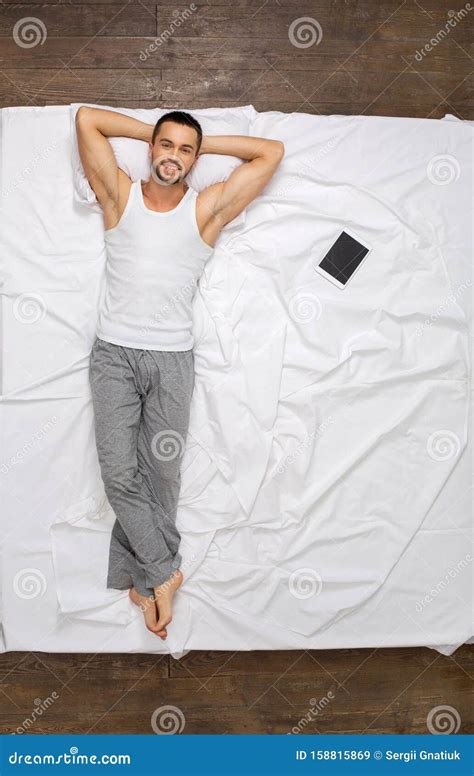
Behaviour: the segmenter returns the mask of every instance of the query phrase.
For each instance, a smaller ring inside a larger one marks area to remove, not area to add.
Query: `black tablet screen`
[[[369,249],[362,245],[350,235],[343,231],[323,259],[319,265],[323,270],[332,276],[341,283],[345,285],[357,268],[367,254]]]

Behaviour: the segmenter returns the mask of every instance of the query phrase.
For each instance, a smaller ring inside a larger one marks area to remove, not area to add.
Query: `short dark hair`
[[[196,130],[197,136],[197,148],[196,153],[198,153],[202,142],[202,128],[198,121],[189,113],[182,111],[171,111],[160,117],[155,126],[152,135],[152,144],[153,144],[161,126],[166,121],[171,121],[178,124],[189,126]]]

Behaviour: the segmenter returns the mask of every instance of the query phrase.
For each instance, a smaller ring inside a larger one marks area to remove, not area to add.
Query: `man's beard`
[[[151,172],[152,176],[157,183],[161,185],[170,186],[180,184],[186,175],[186,171],[181,164],[171,159],[161,156],[154,159],[151,164]],[[172,167],[168,172],[165,169],[167,161]]]

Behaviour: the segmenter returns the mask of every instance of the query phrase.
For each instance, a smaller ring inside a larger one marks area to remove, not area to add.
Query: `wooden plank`
[[[309,3],[304,0],[270,0],[265,4],[256,4],[254,0],[221,0],[196,0],[195,5],[202,6],[227,8],[231,5],[240,12],[256,13],[256,9],[259,13],[268,7],[272,13],[286,10],[294,14],[317,16],[327,10],[327,0],[313,0]],[[374,14],[379,13],[382,18],[388,16],[398,9],[403,9],[403,0],[384,0],[375,5],[369,0],[358,2],[351,0],[332,0],[331,5],[335,13],[359,15],[369,18]],[[451,0],[420,0],[416,6],[417,11],[421,18],[445,18],[450,10],[455,7]],[[75,5],[113,5],[122,6],[128,1],[126,0],[75,0]],[[44,0],[31,0],[27,3],[22,0],[2,0],[2,4],[6,6],[41,6],[45,5]],[[159,0],[139,0],[146,5],[158,5],[162,8],[177,9],[172,3]],[[66,5],[70,0],[50,0],[46,5],[57,6]],[[411,6],[408,0],[404,4]],[[127,0],[135,3],[136,0]],[[461,3],[459,8],[464,7]]]
[[[324,49],[283,51],[278,41],[230,38],[216,39],[182,37],[168,39],[165,44],[156,43],[157,37],[126,37],[100,36],[93,38],[75,36],[47,38],[45,44],[32,50],[19,47],[12,38],[4,38],[0,51],[0,68],[10,70],[46,68],[97,69],[112,69],[123,70],[135,65],[142,71],[179,67],[184,69],[203,68],[213,71],[224,67],[229,70],[243,72],[259,72],[273,67],[288,73],[295,72],[308,73],[331,68],[335,70],[342,67],[349,73],[386,71],[397,75],[408,61],[418,71],[444,73],[449,69],[450,74],[463,77],[474,53],[474,44],[465,44],[462,50],[450,39],[417,62],[416,53],[425,44],[423,39],[404,41],[370,41],[359,51],[354,54],[356,47],[350,40],[330,40]]]
[[[452,91],[456,90],[456,105],[462,114],[468,113],[472,104],[469,81],[462,83],[460,77],[449,74],[430,74],[429,83],[433,89],[415,73],[408,70],[395,76],[382,70],[371,73],[362,73],[354,80],[343,71],[321,70],[310,77],[303,73],[288,73],[270,70],[253,80],[235,72],[222,69],[216,73],[181,69],[172,71],[165,68],[162,72],[162,100],[189,104],[191,100],[208,95],[213,102],[217,99],[233,100],[237,103],[250,102],[255,106],[261,95],[275,107],[282,102],[293,104],[295,110],[314,112],[311,103],[320,112],[327,105],[335,106],[336,111],[345,106],[346,113],[354,112],[356,106],[365,108],[371,103],[383,106],[389,99],[393,111],[392,115],[396,115],[399,109],[405,111],[400,115],[409,115],[411,107],[421,104],[423,109],[435,106]]]
[[[161,98],[162,86],[159,70],[144,74],[132,66],[129,71],[125,70],[94,69],[72,71],[67,68],[61,71],[44,69],[0,72],[0,103],[3,107],[14,104],[23,105],[51,105],[68,104],[72,102],[84,102],[113,105],[128,107],[132,101],[153,108]]]
[[[127,0],[74,0],[74,5],[83,5],[98,6],[96,5],[124,6]],[[24,0],[2,0],[2,5],[9,6],[24,6],[25,4]],[[72,0],[49,0],[48,5],[55,6],[65,5]],[[141,4],[149,6],[156,6],[158,0],[138,0]],[[41,0],[29,0],[28,6],[43,6],[46,4]],[[135,3],[138,1],[136,0],[128,0],[128,2]]]
[[[139,100],[129,98],[117,100],[109,97],[103,100],[77,100],[94,103],[106,106],[134,108],[160,108],[164,110],[186,110],[190,111],[212,107],[224,108],[242,106],[250,104],[259,112],[279,110],[283,113],[303,112],[320,115],[358,115],[394,117],[395,116],[438,119],[442,118],[448,113],[452,113],[465,120],[474,120],[474,111],[470,105],[461,109],[453,108],[453,104],[443,103],[433,106],[433,102],[426,97],[423,102],[399,104],[389,100],[369,105],[352,101],[349,105],[330,101],[325,103],[318,102],[302,104],[296,101],[280,100],[276,107],[274,100],[263,97],[250,100],[196,99],[185,103],[181,100],[151,101],[145,99]],[[43,100],[39,103],[27,102],[24,93],[12,90],[0,100],[2,107],[15,107],[27,105],[67,105],[77,99],[73,96],[59,95],[55,99]]]
[[[193,676],[202,679],[209,678],[217,674],[222,675],[282,674],[315,675],[320,671],[326,670],[341,683],[348,674],[369,657],[373,650],[363,649],[353,649],[351,650],[292,650],[236,652],[210,651],[192,651],[178,660],[171,659],[170,676],[174,678]]]
[[[453,29],[448,23],[448,13],[452,6],[449,2],[432,3],[428,13],[424,12],[421,6],[411,2],[399,2],[393,0],[377,3],[347,3],[343,0],[333,3],[312,3],[310,7],[304,1],[287,4],[274,0],[268,3],[252,4],[238,2],[215,4],[200,1],[195,3],[198,9],[179,25],[173,25],[176,9],[173,4],[159,4],[157,8],[158,14],[158,31],[173,28],[173,35],[180,36],[257,38],[262,39],[280,39],[291,45],[288,35],[291,24],[301,17],[310,17],[316,20],[322,29],[322,41],[318,44],[321,48],[326,40],[346,38],[361,43],[373,37],[377,40],[405,38],[412,33],[416,39],[423,37],[427,41],[448,24],[449,35],[455,35],[458,40],[468,42],[473,38],[469,14],[458,22]],[[299,42],[307,43],[310,39],[304,36]]]
[[[2,3],[0,10],[0,36],[12,37],[16,22],[29,17],[40,19],[35,28],[39,30],[37,37],[39,41],[44,40],[43,46],[51,38],[73,34],[77,36],[134,36],[141,35],[148,36],[157,34],[156,7],[128,1],[123,3],[118,7],[108,4],[71,3],[63,4],[9,4]],[[31,43],[36,39],[21,36],[21,25],[18,32],[19,39]],[[28,49],[33,57],[37,46]],[[46,29],[46,38],[42,30]]]
[[[18,685],[27,686],[44,677],[51,681],[55,675],[58,681],[66,683],[78,674],[92,680],[97,676],[106,675],[113,681],[122,679],[125,674],[131,679],[140,677],[144,672],[150,668],[162,678],[167,678],[169,674],[169,666],[168,655],[131,654],[127,655],[76,653],[6,653],[0,656],[0,687],[10,684],[13,674]]]

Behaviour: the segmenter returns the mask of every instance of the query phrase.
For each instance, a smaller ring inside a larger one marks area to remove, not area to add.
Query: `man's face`
[[[149,146],[149,154],[152,176],[157,183],[164,186],[177,184],[181,182],[189,172],[196,159],[197,139],[197,132],[191,127],[166,121],[162,124],[153,144]]]

